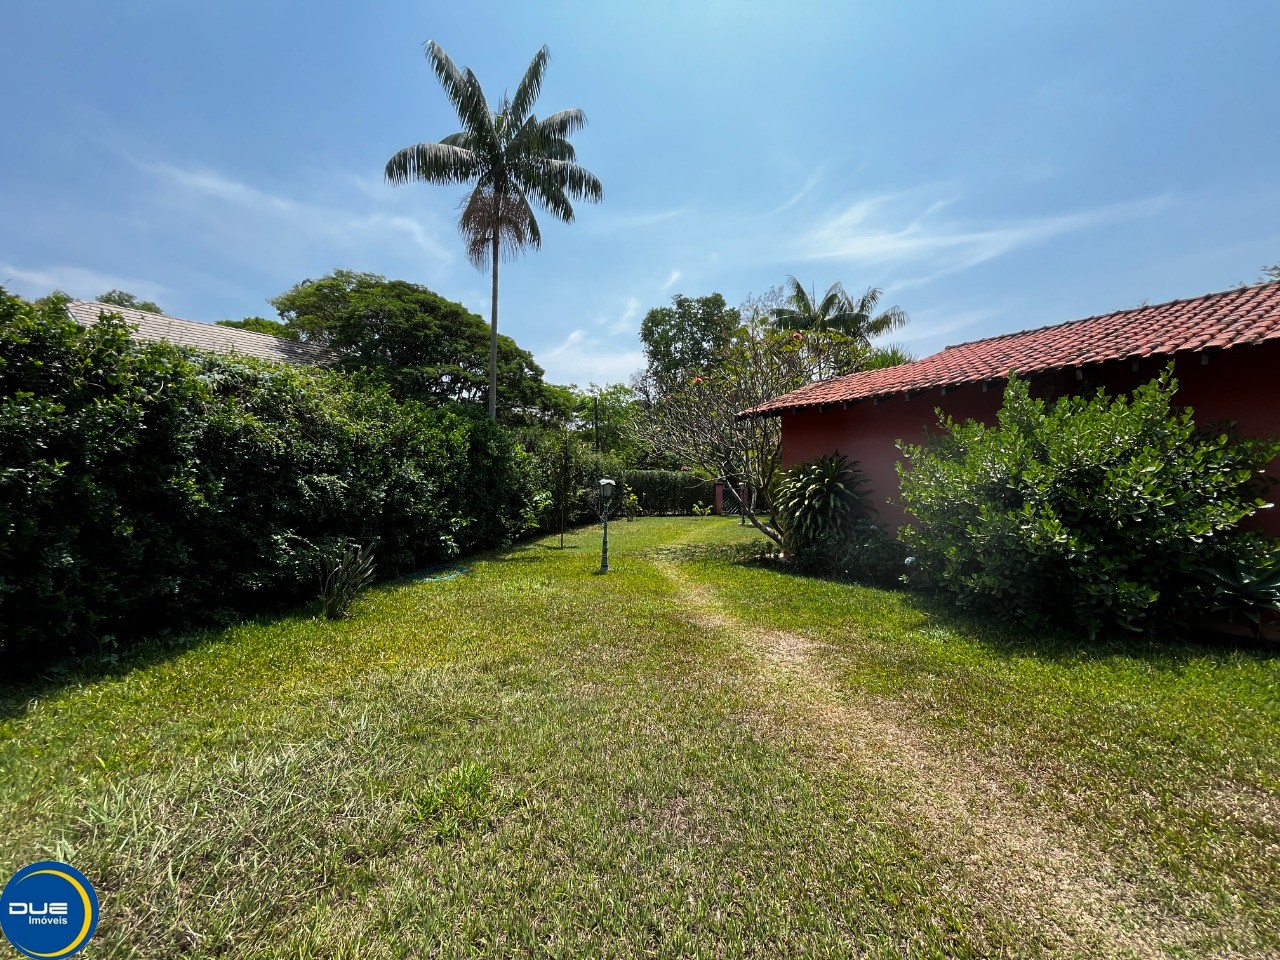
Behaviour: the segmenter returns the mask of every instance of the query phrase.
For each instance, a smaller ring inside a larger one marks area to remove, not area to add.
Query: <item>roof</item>
[[[1188,299],[1178,300],[960,344],[908,364],[858,372],[806,386],[745,411],[738,416],[770,416],[789,411],[965,384],[1007,379],[1012,371],[1024,376],[1106,362],[1209,351],[1280,340],[1280,282],[1271,282]]]
[[[141,340],[166,342],[224,354],[249,356],[297,364],[320,364],[328,358],[328,352],[319,346],[240,329],[178,318],[94,301],[72,300],[66,306],[72,318],[86,326],[98,322],[101,314],[119,314],[135,331],[135,336]]]

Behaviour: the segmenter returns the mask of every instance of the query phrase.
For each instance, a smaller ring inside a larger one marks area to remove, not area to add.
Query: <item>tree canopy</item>
[[[300,340],[300,334],[298,330],[281,322],[258,316],[252,316],[237,320],[227,319],[216,321],[218,325],[294,340]]]
[[[369,273],[338,270],[322,278],[305,280],[270,301],[290,329],[309,342],[321,344],[334,352],[337,367],[376,378],[400,397],[439,402],[483,403],[487,385],[488,328],[480,317],[426,287]],[[500,414],[509,421],[563,421],[575,402],[567,389],[545,383],[542,368],[509,337],[499,337]]]
[[[117,289],[112,289],[96,298],[98,302],[147,312],[160,313],[164,312],[160,306],[152,301],[142,300],[132,293]]]
[[[714,293],[707,296],[692,298],[679,294],[673,296],[671,306],[654,308],[647,312],[641,323],[640,335],[648,365],[647,375],[660,388],[683,381],[694,375],[710,370],[727,349],[741,321],[739,310],[728,307],[722,294]]]

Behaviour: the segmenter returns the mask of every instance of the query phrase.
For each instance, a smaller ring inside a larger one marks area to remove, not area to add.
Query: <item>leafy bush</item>
[[[220,611],[228,614],[304,597],[313,590],[317,559],[340,541],[378,542],[381,573],[389,574],[468,551],[508,542],[523,530],[534,487],[528,458],[503,428],[469,407],[431,408],[356,386],[344,375],[132,341],[124,324],[109,319],[86,329],[69,319],[59,298],[30,304],[0,292],[0,566],[0,658],[36,664],[149,630],[170,627]]]
[[[1261,469],[1280,452],[1278,443],[1233,437],[1231,430],[1209,433],[1198,430],[1189,411],[1172,405],[1176,384],[1170,370],[1127,397],[1070,397],[1051,403],[1031,398],[1026,382],[1011,378],[997,427],[942,418],[943,433],[929,446],[904,446],[906,463],[900,466],[902,499],[919,523],[901,532],[918,562],[921,579],[966,606],[1042,625],[1054,624],[1091,634],[1114,628],[1145,632],[1206,609],[1206,590],[1194,572],[1232,553],[1238,522],[1269,505],[1261,498],[1269,484]]]
[[[624,470],[619,475],[620,479],[637,498],[641,509],[646,515],[692,515],[696,505],[702,502],[714,502],[715,483],[686,471],[662,470]]]
[[[651,470],[630,470],[616,457],[594,453],[570,433],[558,431],[537,431],[525,433],[526,444],[532,451],[535,486],[550,493],[537,516],[537,528],[548,531],[559,529],[562,513],[566,526],[598,521],[598,480],[603,477],[613,478],[619,483],[618,510],[629,515],[691,515],[697,502],[714,499],[714,483],[685,471]],[[635,498],[628,507],[627,497]]]

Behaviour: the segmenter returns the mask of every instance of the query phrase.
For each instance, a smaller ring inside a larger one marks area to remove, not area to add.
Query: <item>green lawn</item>
[[[1280,657],[1221,649],[1076,644],[999,631],[953,617],[910,596],[811,580],[736,561],[750,535],[729,520],[645,520],[611,526],[612,574],[598,577],[598,530],[469,561],[470,575],[441,583],[402,582],[372,590],[349,622],[327,623],[310,611],[203,635],[90,678],[0,698],[0,877],[37,858],[67,859],[95,882],[104,909],[89,957],[679,957],[1260,956],[1280,954]]]

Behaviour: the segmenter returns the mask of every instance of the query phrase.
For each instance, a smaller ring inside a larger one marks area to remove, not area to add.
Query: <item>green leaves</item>
[[[348,541],[322,559],[323,576],[320,596],[323,612],[327,619],[334,620],[346,617],[358,596],[373,582],[375,574],[374,549],[372,544],[365,546]]]
[[[862,494],[867,478],[842,455],[834,454],[794,466],[783,476],[776,500],[777,511],[787,549],[800,566],[823,570],[833,567],[847,545],[859,538],[870,523],[871,509]]]
[[[314,596],[316,551],[345,541],[378,542],[380,573],[390,574],[463,551],[505,543],[524,529],[522,514],[533,492],[528,460],[507,430],[473,410],[398,401],[367,379],[135,342],[120,325],[107,320],[85,330],[69,319],[58,299],[32,305],[0,294],[0,567],[0,659],[40,664],[72,652],[90,652],[107,633],[128,640],[143,632]]]
[[[919,561],[921,578],[965,606],[1092,634],[1111,629],[1149,631],[1208,611],[1205,589],[1195,571],[1230,553],[1239,522],[1259,510],[1266,485],[1258,470],[1280,452],[1280,444],[1236,437],[1233,430],[1200,432],[1189,413],[1173,404],[1176,383],[1168,371],[1127,397],[1068,397],[1051,404],[1031,397],[1026,382],[1011,378],[996,427],[941,420],[942,435],[928,446],[906,446],[901,488],[904,504],[919,523],[902,534]]]

